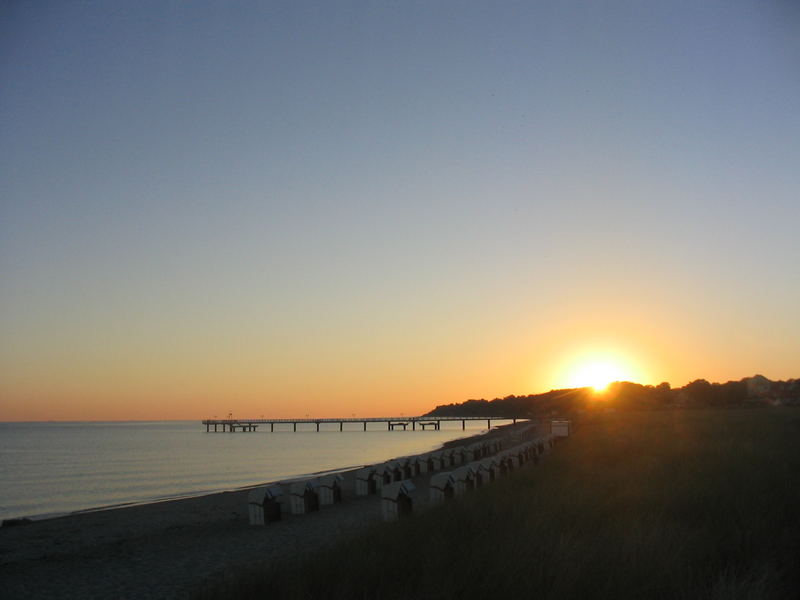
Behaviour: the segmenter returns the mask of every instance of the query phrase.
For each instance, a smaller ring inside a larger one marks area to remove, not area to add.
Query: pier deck
[[[332,418],[260,419],[206,419],[201,422],[206,428],[206,432],[255,432],[260,425],[269,425],[270,432],[274,432],[276,425],[292,425],[292,431],[296,432],[299,424],[314,424],[317,432],[322,424],[339,424],[339,431],[344,431],[344,423],[358,423],[363,425],[363,431],[367,431],[367,423],[385,423],[389,431],[402,427],[405,431],[410,425],[413,431],[418,428],[422,430],[431,429],[440,430],[442,422],[461,422],[463,431],[468,421],[487,421],[487,427],[491,428],[491,421],[512,421],[516,423],[521,418],[497,417],[436,417],[428,416],[402,417],[342,418]]]

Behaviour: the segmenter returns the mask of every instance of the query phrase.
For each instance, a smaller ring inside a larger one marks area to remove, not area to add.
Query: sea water
[[[346,424],[340,433],[338,424],[323,424],[319,433],[313,425],[298,425],[298,432],[293,432],[290,425],[279,425],[274,433],[263,425],[257,432],[207,433],[200,421],[164,421],[160,422],[84,422],[0,423],[0,519],[23,517],[37,518],[112,505],[147,502],[234,489],[321,471],[376,463],[390,458],[433,450],[446,441],[485,431],[486,421],[466,422],[467,431],[463,431],[461,422],[443,423],[440,431],[385,431],[386,424],[370,423],[365,433],[361,423]]]

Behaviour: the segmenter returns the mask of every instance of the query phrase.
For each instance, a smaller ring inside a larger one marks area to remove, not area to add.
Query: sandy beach
[[[376,496],[356,497],[353,492],[354,470],[344,472],[343,503],[304,516],[288,516],[263,528],[248,525],[248,489],[155,503],[73,514],[14,527],[0,527],[0,576],[4,598],[186,598],[207,581],[230,569],[266,559],[296,555],[316,549],[358,532],[380,520],[380,502]],[[443,447],[460,445],[478,437],[482,439],[513,435],[526,423],[520,423],[477,436],[449,442]],[[424,510],[428,497],[427,483],[430,474],[415,477],[415,510]]]

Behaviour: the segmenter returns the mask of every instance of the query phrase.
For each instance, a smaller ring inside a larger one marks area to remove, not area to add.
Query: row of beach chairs
[[[438,471],[458,466],[499,452],[502,448],[502,441],[500,439],[474,443],[464,447],[456,447],[413,456],[397,458],[378,465],[369,466],[358,470],[355,474],[355,494],[361,496],[375,494],[390,484],[406,480],[425,473]]]
[[[529,460],[537,461],[540,455],[551,450],[555,437],[568,434],[568,427],[566,433],[550,434],[527,440],[503,451],[503,443],[508,438],[497,438],[457,447],[411,456],[396,458],[377,465],[368,466],[356,471],[353,491],[358,497],[380,493],[383,518],[389,522],[412,513],[413,504],[412,495],[416,488],[410,479],[425,473],[433,473],[430,482],[430,501],[435,504],[490,482],[514,470]],[[344,477],[335,473],[280,485],[276,484],[251,490],[248,500],[250,525],[261,525],[280,520],[285,512],[300,515],[317,511],[322,507],[342,502]],[[515,437],[519,439],[535,435],[536,426],[532,425],[516,432]]]
[[[538,462],[538,457],[550,451],[553,447],[554,437],[551,433],[522,443],[491,456],[464,464],[450,471],[436,473],[431,476],[429,485],[430,501],[432,505],[439,504],[480,486],[488,484],[518,468],[529,461]],[[414,491],[413,483],[408,490],[406,485],[411,481],[401,481],[389,485],[382,492],[382,514],[385,521],[394,521],[412,514],[413,510],[413,502],[410,492]]]
[[[342,489],[343,477],[339,474],[330,474],[310,479],[295,481],[288,484],[288,495],[286,491],[287,484],[282,485],[276,484],[252,489],[248,497],[249,519],[251,525],[261,525],[280,520],[288,505],[288,509],[291,514],[299,515],[317,511],[323,506],[336,504],[342,501]]]
[[[538,463],[539,457],[547,453],[552,449],[555,437],[549,434],[517,445],[485,459],[467,464],[452,471],[438,473],[432,476],[430,482],[430,500],[432,504],[437,504],[486,484],[493,482],[501,477],[506,475],[530,461]]]

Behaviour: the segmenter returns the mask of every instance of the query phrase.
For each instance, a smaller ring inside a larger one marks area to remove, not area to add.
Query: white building
[[[567,420],[555,420],[551,422],[551,435],[557,437],[568,437],[571,432],[571,422]]]

